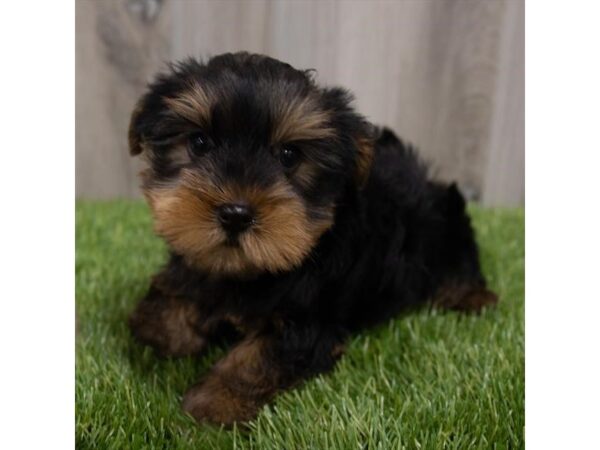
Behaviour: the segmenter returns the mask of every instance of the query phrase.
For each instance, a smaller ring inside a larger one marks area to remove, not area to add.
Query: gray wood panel
[[[137,176],[140,163],[127,156],[126,130],[132,106],[151,75],[168,61],[190,55],[205,57],[227,51],[245,50],[264,53],[289,62],[298,68],[317,68],[320,83],[344,85],[355,93],[357,108],[375,123],[389,126],[416,145],[439,177],[449,180],[456,179],[470,197],[491,205],[518,205],[524,202],[524,10],[523,0],[323,0],[319,1],[231,0],[77,0],[76,7],[76,129],[76,190],[78,197],[99,198],[139,196]]]

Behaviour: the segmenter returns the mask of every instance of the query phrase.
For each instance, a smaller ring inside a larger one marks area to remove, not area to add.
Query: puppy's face
[[[306,73],[270,58],[242,53],[217,56],[204,65],[192,60],[173,67],[170,73],[158,78],[138,104],[132,116],[129,136],[131,154],[145,153],[151,167],[143,173],[143,189],[153,212],[156,230],[176,253],[184,256],[189,264],[213,275],[246,277],[265,272],[288,271],[301,264],[324,232],[332,226],[337,202],[346,190],[355,188],[365,181],[373,154],[368,124],[349,107],[350,96],[341,89],[319,90]]]

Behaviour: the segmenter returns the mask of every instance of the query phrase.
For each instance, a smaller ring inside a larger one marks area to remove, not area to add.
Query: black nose
[[[254,217],[251,210],[247,205],[241,204],[223,204],[217,208],[217,217],[223,229],[229,233],[237,234],[245,230],[251,226],[254,220]]]

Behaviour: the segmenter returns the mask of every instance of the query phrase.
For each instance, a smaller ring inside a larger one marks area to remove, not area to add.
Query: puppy
[[[182,406],[195,420],[226,424],[251,420],[277,393],[315,375],[331,370],[342,354],[347,335],[390,318],[400,312],[429,304],[456,310],[477,311],[496,302],[496,295],[487,290],[464,200],[454,184],[446,185],[428,180],[425,165],[390,130],[376,128],[353,110],[349,93],[341,88],[318,88],[308,71],[302,71],[267,56],[244,53],[218,55],[204,64],[192,59],[171,66],[169,73],[158,76],[133,111],[129,132],[130,153],[145,155],[149,168],[142,173],[143,191],[153,214],[156,233],[166,241],[170,250],[170,261],[153,279],[147,294],[130,317],[131,332],[140,342],[169,357],[200,354],[210,342],[234,329],[238,341],[201,381],[187,390]]]

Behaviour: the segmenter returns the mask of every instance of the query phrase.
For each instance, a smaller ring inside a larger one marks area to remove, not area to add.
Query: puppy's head
[[[130,150],[133,155],[144,153],[150,166],[143,174],[143,191],[152,209],[157,233],[164,238],[175,252],[184,256],[189,264],[214,275],[241,277],[267,272],[288,271],[301,264],[322,235],[333,225],[336,203],[347,189],[359,188],[367,180],[372,156],[371,126],[350,108],[351,96],[342,89],[320,89],[313,82],[309,73],[264,56],[239,53],[214,57],[204,64],[191,60],[172,66],[169,73],[159,76],[139,102],[132,116],[129,133]]]

